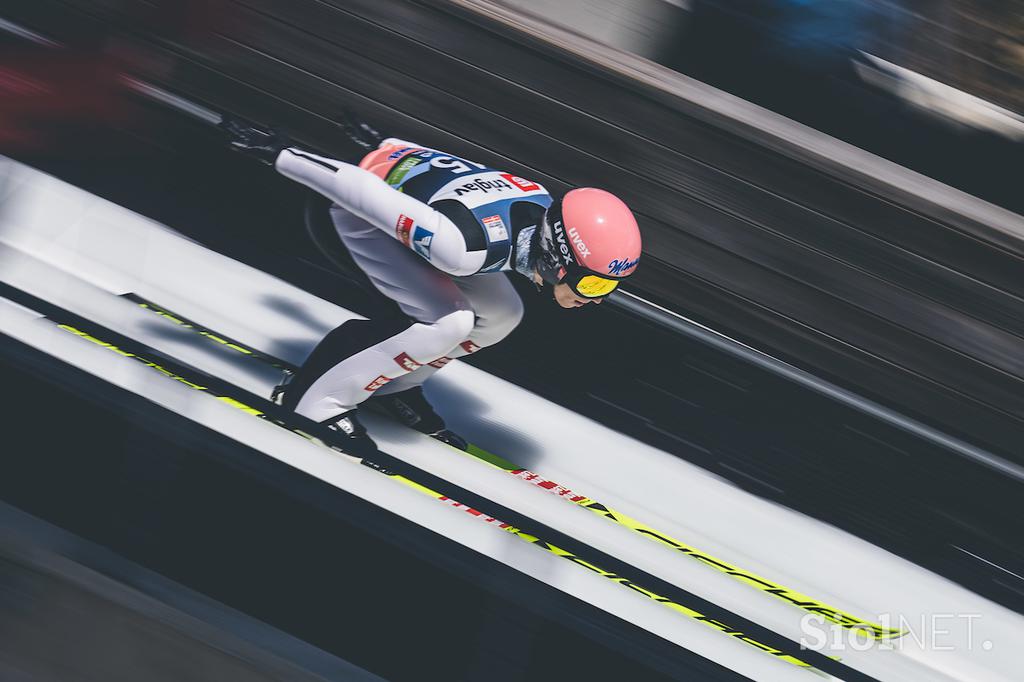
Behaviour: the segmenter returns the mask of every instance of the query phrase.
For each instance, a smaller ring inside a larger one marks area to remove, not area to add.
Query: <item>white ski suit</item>
[[[514,269],[532,278],[531,240],[551,197],[539,184],[437,151],[392,138],[385,141],[357,166],[292,148],[283,150],[274,164],[280,173],[311,188],[335,202],[330,212],[338,234],[354,260],[378,290],[396,302],[414,324],[393,336],[343,359],[310,384],[296,406],[296,412],[322,423],[354,407],[377,392],[387,395],[419,385],[451,360],[496,343],[512,332],[522,318],[522,302],[503,272]]]

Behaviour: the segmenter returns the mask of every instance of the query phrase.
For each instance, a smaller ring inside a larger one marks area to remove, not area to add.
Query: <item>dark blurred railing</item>
[[[5,633],[0,642],[0,676],[6,681],[76,679],[85,682],[107,682],[113,679],[133,679],[151,682],[180,682],[184,676],[197,682],[220,682],[227,680],[321,682],[326,679],[360,682],[384,682],[382,678],[181,585],[95,544],[0,502],[0,628]],[[132,512],[146,512],[137,506]]]
[[[1017,112],[1024,112],[1024,10],[1018,2],[994,2],[982,0],[867,0],[875,19],[865,47],[879,56]]]

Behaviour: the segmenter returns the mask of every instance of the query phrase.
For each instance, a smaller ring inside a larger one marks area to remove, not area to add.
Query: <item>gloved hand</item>
[[[384,138],[379,132],[363,121],[360,121],[350,109],[344,109],[338,120],[349,139],[358,146],[365,150],[370,151],[377,149]]]
[[[288,138],[283,134],[273,129],[265,130],[259,128],[240,119],[224,115],[219,127],[228,134],[230,147],[234,150],[252,157],[269,165],[273,165],[283,148],[290,146]]]

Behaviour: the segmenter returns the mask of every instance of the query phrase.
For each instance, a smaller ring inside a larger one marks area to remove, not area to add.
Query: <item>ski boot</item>
[[[361,458],[372,458],[378,451],[376,444],[369,436],[365,428],[358,419],[357,415],[358,409],[353,409],[319,423],[333,432],[333,438],[326,441],[326,445],[335,447],[347,454]]]
[[[285,395],[289,385],[295,377],[295,373],[291,370],[287,369],[282,369],[282,377],[278,384],[273,388],[270,399],[274,404],[285,406]]]
[[[417,386],[403,391],[384,395],[375,395],[366,402],[405,425],[451,446],[464,451],[468,451],[468,441],[447,428],[442,418],[436,413],[423,394],[421,387]]]
[[[358,419],[357,409],[353,409],[319,423],[336,434],[334,438],[325,441],[326,445],[336,447],[348,454],[363,458],[369,457],[378,452],[375,442],[369,437],[365,428]],[[285,369],[282,373],[282,378],[279,384],[274,387],[271,396],[271,401],[288,409],[294,411],[297,400],[289,400],[295,396],[289,396],[288,389],[295,376],[293,371]]]

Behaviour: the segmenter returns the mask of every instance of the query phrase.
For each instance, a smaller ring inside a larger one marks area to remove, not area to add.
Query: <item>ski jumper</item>
[[[296,406],[296,412],[321,423],[353,408],[376,393],[388,394],[416,387],[451,360],[499,342],[517,326],[523,314],[522,302],[503,272],[514,270],[532,279],[535,259],[537,228],[552,198],[540,184],[435,150],[390,137],[356,166],[289,147],[280,153],[275,166],[280,173],[311,188],[335,202],[329,211],[338,234],[353,259],[377,289],[393,300],[415,324],[347,358],[343,358],[309,385]]]

